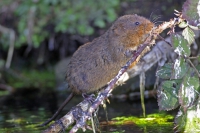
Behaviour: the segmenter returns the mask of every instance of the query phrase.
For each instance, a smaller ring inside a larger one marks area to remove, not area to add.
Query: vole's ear
[[[121,23],[119,24],[118,24],[112,27],[112,32],[116,35],[121,35],[125,29],[123,24]]]

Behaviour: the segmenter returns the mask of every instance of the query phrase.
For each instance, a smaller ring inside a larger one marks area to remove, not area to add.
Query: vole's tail
[[[69,101],[73,98],[74,94],[73,91],[66,99],[59,108],[56,112],[57,113],[53,113],[55,114],[49,119],[42,124],[38,126],[44,126],[48,124],[58,116],[58,115]]]

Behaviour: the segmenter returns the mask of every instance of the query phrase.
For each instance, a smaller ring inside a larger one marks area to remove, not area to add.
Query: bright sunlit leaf
[[[194,38],[195,36],[194,32],[190,27],[186,27],[183,31],[182,34],[186,40],[187,40],[189,45],[193,43],[194,42]]]
[[[184,28],[188,26],[187,22],[184,21],[182,22],[178,25],[180,28]]]

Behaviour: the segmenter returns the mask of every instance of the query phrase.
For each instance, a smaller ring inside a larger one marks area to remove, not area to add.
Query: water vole
[[[45,122],[43,125],[47,124],[55,118],[64,107],[72,98],[76,94],[91,93],[96,91],[107,84],[110,80],[116,76],[118,72],[126,63],[132,56],[133,51],[135,51],[140,44],[144,43],[145,40],[149,35],[154,25],[152,22],[145,18],[137,15],[126,15],[117,19],[113,24],[104,34],[90,42],[83,45],[74,53],[69,64],[66,69],[66,80],[70,87],[72,92],[67,98],[58,110],[52,117],[52,118]],[[132,67],[137,63],[133,63]]]
[[[107,84],[110,80],[116,76],[118,72],[132,56],[132,52],[137,49],[137,46],[143,43],[147,37],[154,26],[152,22],[145,18],[137,15],[126,15],[117,19],[113,24],[104,34],[90,42],[83,45],[76,51],[72,57],[70,62],[67,68],[66,77],[67,82],[72,90],[72,92],[77,94],[86,93],[90,93],[95,91]]]

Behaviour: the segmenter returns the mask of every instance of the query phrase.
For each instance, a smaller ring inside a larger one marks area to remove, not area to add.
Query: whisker
[[[159,16],[155,16],[152,20],[153,23],[157,21],[158,19],[162,17],[162,15],[157,15]]]
[[[154,24],[163,23],[165,21],[157,21],[155,22],[154,23]]]
[[[159,9],[155,9],[157,10],[152,11],[150,15],[149,19],[151,22],[152,17],[156,11],[160,10]]]
[[[154,12],[151,12],[149,19],[151,22],[151,18]]]

